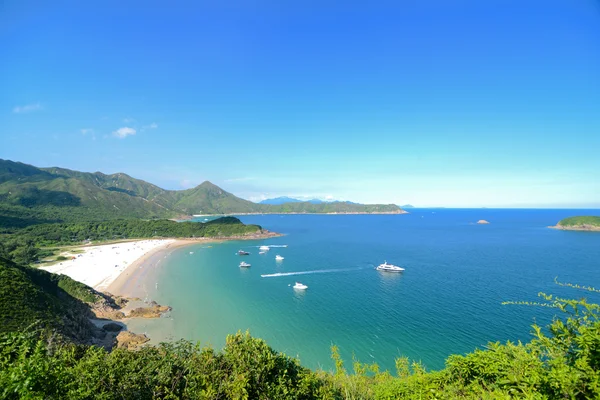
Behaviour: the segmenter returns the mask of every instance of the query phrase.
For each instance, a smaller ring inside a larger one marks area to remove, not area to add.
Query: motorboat
[[[246,268],[251,267],[251,264],[245,262],[241,262],[239,265],[240,268]]]
[[[240,250],[236,253],[239,255],[248,255],[251,253],[241,250]]]
[[[295,286],[294,284],[293,289],[301,290],[305,290],[308,289],[308,286],[303,284],[299,282],[295,282]]]
[[[277,261],[281,261],[284,260],[284,257],[279,255],[276,255],[275,258]]]
[[[263,245],[259,247],[259,250],[264,251],[268,251],[270,250],[269,246]]]
[[[388,264],[386,260],[384,263],[375,268],[379,271],[390,272],[394,272],[399,273],[405,271],[405,269],[391,264]]]
[[[262,255],[266,253],[266,251],[261,251],[260,250],[259,255]]]

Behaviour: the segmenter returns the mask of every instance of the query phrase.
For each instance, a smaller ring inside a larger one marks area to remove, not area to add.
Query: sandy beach
[[[99,291],[129,297],[144,297],[145,288],[141,286],[147,279],[148,274],[156,271],[162,259],[179,247],[201,243],[210,243],[221,242],[225,240],[250,240],[263,239],[280,236],[280,234],[266,231],[260,234],[252,235],[227,237],[171,239],[154,239],[138,240],[94,246],[82,246],[72,250],[82,250],[82,253],[65,252],[61,255],[71,258],[54,265],[40,268],[49,272],[66,275]]]
[[[155,273],[160,266],[161,262],[173,251],[180,247],[198,243],[198,241],[177,239],[153,248],[137,259],[104,289],[103,291],[113,294],[128,297],[137,297],[145,299],[147,292],[145,285],[149,280],[146,278],[151,274]]]
[[[179,242],[190,243],[186,241],[179,241],[172,239],[161,239],[159,240],[144,240],[94,246],[83,246],[79,249],[84,253],[74,254],[69,254],[70,259],[52,266],[39,268],[54,273],[66,275],[99,291],[105,291],[121,275],[132,268],[136,264],[160,249],[167,248]]]

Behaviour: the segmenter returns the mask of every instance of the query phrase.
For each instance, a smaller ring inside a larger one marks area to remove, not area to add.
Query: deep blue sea
[[[395,358],[402,355],[423,362],[428,369],[441,369],[450,353],[464,354],[491,341],[528,341],[532,323],[546,324],[552,319],[552,311],[544,308],[500,304],[512,300],[537,301],[538,291],[574,298],[584,297],[600,303],[600,296],[557,286],[555,280],[600,287],[600,233],[563,231],[546,228],[565,217],[577,215],[600,215],[600,210],[462,209],[411,209],[408,215],[272,215],[240,216],[242,222],[260,225],[286,236],[265,240],[193,245],[179,249],[164,260],[157,275],[158,287],[149,284],[149,296],[160,303],[173,306],[170,319],[131,321],[131,330],[148,333],[155,341],[185,338],[222,348],[227,334],[248,330],[253,335],[264,339],[275,349],[297,357],[306,367],[331,369],[330,345],[337,345],[346,361],[376,362],[382,367],[393,371]],[[402,275],[377,272],[373,267],[386,261],[407,269]],[[308,290],[299,293],[291,288],[296,280],[309,286]],[[267,254],[259,255],[258,245],[288,245],[272,248]],[[251,269],[239,269],[240,260],[252,263]],[[241,248],[252,254],[243,258],[234,253]],[[480,219],[489,220],[489,225],[474,224]],[[279,263],[275,259],[276,253],[286,258]],[[282,274],[274,277],[260,277],[269,274]],[[288,273],[308,272],[296,276]]]

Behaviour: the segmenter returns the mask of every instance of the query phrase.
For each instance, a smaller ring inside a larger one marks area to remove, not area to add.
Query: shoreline
[[[128,297],[144,297],[130,294],[134,291],[134,286],[140,277],[151,271],[150,267],[158,265],[161,259],[174,250],[184,246],[203,243],[216,243],[239,240],[260,240],[283,236],[278,233],[263,230],[258,233],[221,237],[179,238],[148,238],[128,239],[123,241],[95,244],[87,244],[79,246],[71,246],[62,253],[70,258],[50,266],[40,267],[40,269],[53,273],[66,275],[75,280],[91,287],[99,292]],[[83,252],[73,253],[75,249]]]
[[[399,210],[401,211],[377,212],[336,212],[320,213],[298,212],[277,212],[273,213],[269,212],[236,213],[224,214],[215,214],[195,215],[191,216],[179,217],[173,220],[180,221],[188,221],[196,218],[207,217],[247,216],[248,215],[398,215],[409,214],[411,213],[405,210]]]
[[[154,272],[158,269],[160,261],[170,255],[173,251],[182,247],[202,243],[220,243],[228,241],[243,240],[258,240],[284,236],[285,235],[264,230],[258,234],[245,235],[222,237],[200,238],[172,238],[172,241],[162,246],[152,249],[134,261],[110,284],[103,291],[110,294],[127,297],[144,297],[144,294],[139,291],[140,287],[135,285],[144,277],[148,274]]]
[[[592,226],[566,226],[557,225],[553,226],[548,226],[548,228],[566,231],[573,231],[592,232],[600,232],[600,227]]]

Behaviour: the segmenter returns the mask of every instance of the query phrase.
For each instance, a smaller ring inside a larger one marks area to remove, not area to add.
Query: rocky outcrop
[[[115,340],[117,348],[122,348],[130,350],[134,350],[139,348],[150,340],[145,334],[136,334],[129,331],[122,331],[117,335]]]
[[[149,307],[139,307],[134,309],[130,311],[127,317],[136,318],[159,318],[163,314],[172,310],[172,308],[168,306],[164,306],[160,305],[155,302],[151,302]]]
[[[587,224],[575,225],[561,225],[559,224],[555,226],[551,226],[548,228],[564,230],[578,231],[599,232],[600,232],[600,226],[591,225]]]

